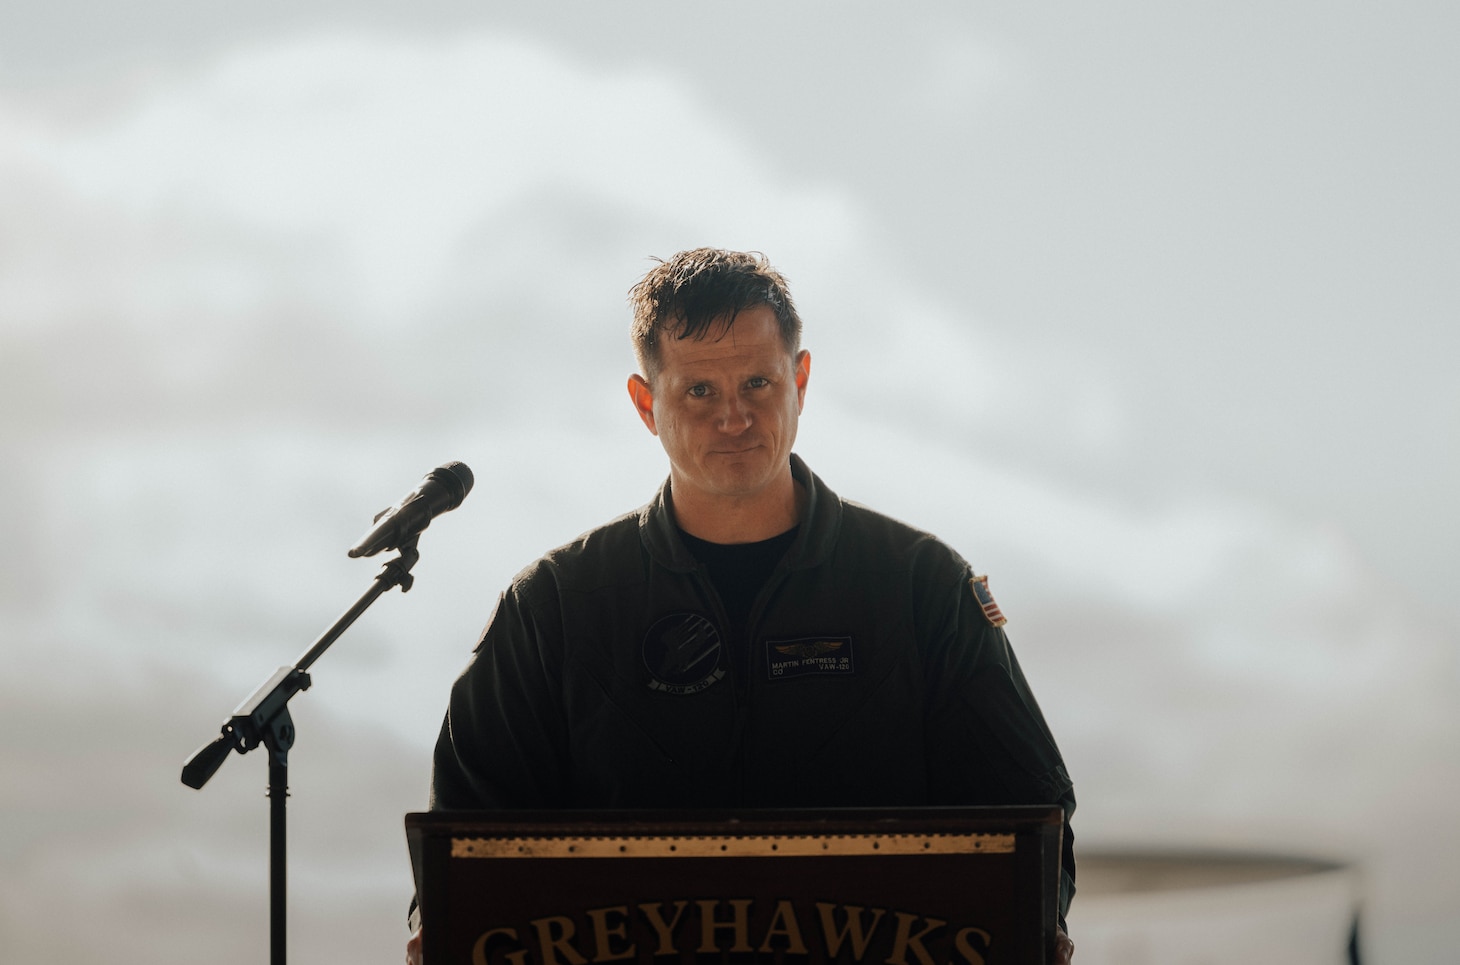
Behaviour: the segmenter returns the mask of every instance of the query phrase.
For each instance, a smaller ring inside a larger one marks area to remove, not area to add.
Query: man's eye
[[[703,398],[709,394],[709,390],[707,386],[702,384],[696,384],[689,388],[688,393],[691,397],[698,398]]]
[[[747,386],[750,388],[759,388],[764,387],[770,384],[769,380],[764,377],[754,377],[747,381]]]

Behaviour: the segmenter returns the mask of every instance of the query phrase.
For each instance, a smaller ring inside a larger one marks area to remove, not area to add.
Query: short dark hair
[[[800,347],[801,325],[785,279],[761,252],[741,252],[710,248],[700,248],[678,252],[668,260],[654,259],[658,262],[628,293],[633,312],[631,334],[634,350],[644,375],[652,382],[660,365],[660,333],[680,339],[701,339],[722,319],[726,321],[726,331],[740,312],[765,304],[774,311],[787,352],[794,355]]]

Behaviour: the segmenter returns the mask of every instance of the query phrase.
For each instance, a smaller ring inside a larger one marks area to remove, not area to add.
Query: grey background
[[[1460,779],[1454,569],[1460,483],[1457,292],[1457,15],[1451,5],[1284,2],[1259,4],[946,5],[392,4],[27,3],[0,10],[0,484],[7,552],[0,560],[0,939],[15,961],[256,961],[266,952],[264,760],[233,759],[202,793],[177,783],[179,764],[274,666],[292,662],[376,572],[343,554],[373,515],[447,458],[471,464],[478,488],[424,537],[416,590],[384,598],[316,668],[316,687],[297,700],[291,826],[292,947],[297,960],[398,961],[409,878],[399,815],[424,807],[429,753],[448,688],[506,580],[539,552],[645,500],[666,472],[662,454],[628,408],[625,291],[653,256],[700,244],[762,249],[791,277],[815,361],[799,450],[836,490],[940,534],[990,575],[1015,643],[1078,782],[1080,844],[1274,848],[1354,861],[1364,867],[1369,951],[1381,962],[1445,962],[1460,838],[1448,820]]]

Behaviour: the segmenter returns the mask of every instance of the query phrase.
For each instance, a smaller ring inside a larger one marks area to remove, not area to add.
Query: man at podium
[[[641,370],[627,379],[633,409],[669,455],[669,478],[648,504],[548,553],[520,573],[502,595],[465,671],[454,685],[434,757],[431,809],[556,808],[767,808],[1059,804],[1067,815],[1060,892],[1061,955],[1071,954],[1062,926],[1075,881],[1068,818],[1075,806],[1070,777],[1010,646],[987,579],[935,537],[839,497],[792,452],[812,365],[785,279],[761,255],[702,248],[657,263],[631,291],[632,339]]]

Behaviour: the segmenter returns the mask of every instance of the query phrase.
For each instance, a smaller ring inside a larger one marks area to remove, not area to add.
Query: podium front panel
[[[644,965],[731,965],[751,962],[797,965],[1034,965],[1045,962],[1053,941],[1063,814],[1058,807],[722,812],[437,812],[407,815],[407,829],[421,906],[425,965],[592,965],[628,961]]]

